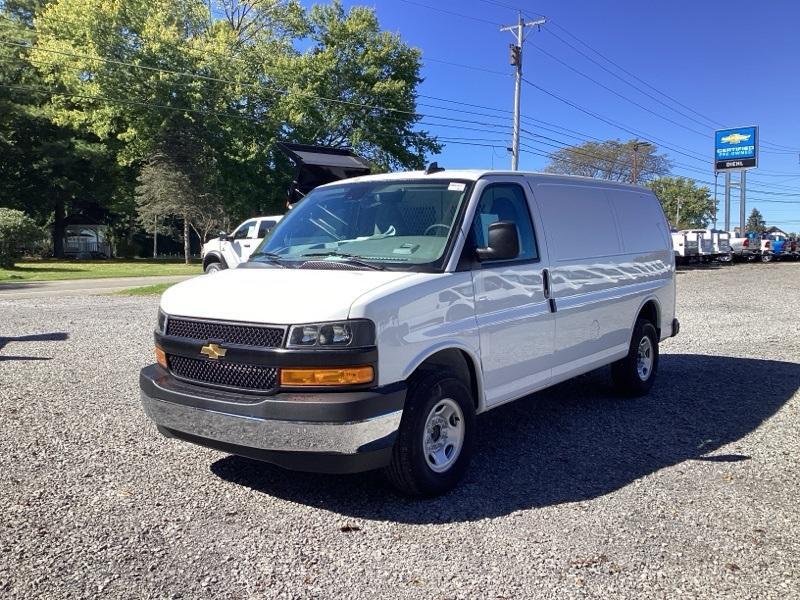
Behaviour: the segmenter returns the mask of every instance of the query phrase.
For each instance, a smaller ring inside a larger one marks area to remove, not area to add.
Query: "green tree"
[[[38,31],[33,26],[35,13],[47,5],[47,1],[27,0],[1,3],[0,12],[0,37],[10,43],[0,46],[0,179],[0,205],[23,209],[40,223],[52,223],[53,251],[56,256],[61,256],[66,212],[86,211],[98,214],[98,209],[111,193],[117,173],[112,159],[96,136],[83,134],[54,121],[50,104],[52,93],[47,83],[32,65],[29,46],[36,41]]]
[[[139,184],[136,189],[137,210],[141,224],[145,228],[165,217],[179,217],[183,224],[184,257],[188,265],[190,258],[190,230],[193,228],[202,242],[205,234],[214,222],[213,216],[218,215],[219,201],[214,192],[214,176],[216,170],[211,149],[205,145],[200,133],[187,126],[176,117],[176,122],[167,129],[165,137],[147,160],[138,178]],[[201,227],[205,233],[200,234]]]
[[[39,242],[43,234],[42,230],[37,225],[34,220],[21,211],[7,208],[0,208],[0,268],[12,268],[16,259],[20,256],[20,247],[29,247]]]
[[[631,140],[624,142],[617,140],[609,140],[601,142],[591,141],[578,145],[560,149],[550,154],[550,164],[544,169],[548,172],[601,178],[615,181],[634,182],[634,163],[636,168],[635,178],[638,183],[649,181],[656,177],[666,175],[670,169],[670,164],[666,156],[659,154],[656,146],[639,140]]]
[[[397,34],[382,31],[373,9],[353,6],[347,13],[339,0],[335,0],[329,5],[314,5],[308,16],[310,49],[294,56],[280,81],[290,91],[282,100],[291,138],[297,141],[335,146],[350,146],[384,170],[424,167],[425,156],[441,148],[428,133],[417,128],[419,116],[416,112],[415,90],[420,81],[420,51],[405,44]]]
[[[762,233],[766,231],[766,222],[761,213],[757,208],[753,208],[748,218],[746,225],[746,231],[753,232]]]
[[[46,100],[51,122],[101,141],[120,167],[119,185],[128,187],[113,194],[116,208],[134,211],[134,187],[146,164],[167,152],[164,142],[184,130],[193,131],[213,169],[200,192],[218,199],[226,213],[237,219],[253,212],[283,208],[291,166],[273,150],[275,140],[352,145],[382,168],[422,166],[426,154],[439,148],[427,133],[418,131],[415,94],[419,79],[419,52],[406,46],[398,36],[381,31],[373,10],[357,8],[345,12],[340,3],[305,11],[296,0],[221,0],[215,1],[183,0],[107,2],[103,0],[55,0],[36,14],[37,38],[30,56],[40,78],[57,91]],[[184,162],[181,157],[166,157],[175,162]]]
[[[715,206],[708,187],[699,187],[693,180],[682,177],[660,177],[648,183],[648,187],[656,194],[668,219],[679,229],[704,228],[708,226],[714,215]]]

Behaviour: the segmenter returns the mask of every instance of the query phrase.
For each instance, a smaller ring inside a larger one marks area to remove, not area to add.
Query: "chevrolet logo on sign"
[[[219,345],[214,343],[209,343],[211,344],[206,345],[201,348],[200,353],[206,356],[210,359],[216,360],[226,355],[227,350],[223,348]]]
[[[728,144],[738,144],[746,141],[750,139],[753,135],[747,135],[738,133],[734,133],[720,138],[720,142]]]

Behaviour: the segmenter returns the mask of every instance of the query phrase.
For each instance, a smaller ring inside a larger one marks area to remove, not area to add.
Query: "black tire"
[[[761,262],[763,263],[767,263],[772,262],[774,258],[772,254],[762,254],[760,258]]]
[[[411,496],[430,497],[444,494],[455,487],[468,467],[474,447],[476,421],[472,395],[469,389],[455,374],[448,370],[438,370],[421,373],[411,381],[397,439],[393,448],[391,463],[384,469],[384,473],[391,485],[404,494]],[[446,398],[456,402],[463,416],[464,432],[461,450],[454,462],[446,471],[437,473],[429,466],[423,445],[423,435],[429,414]]]
[[[659,363],[658,336],[655,326],[647,319],[639,318],[634,327],[628,355],[624,358],[612,364],[611,374],[614,385],[620,394],[630,397],[638,397],[646,395],[651,389],[656,377]],[[639,361],[639,348],[645,337],[649,338],[651,362],[651,367],[646,370],[646,377],[640,376]]]
[[[205,267],[204,272],[207,274],[213,274],[225,269],[223,264],[215,260],[208,263]]]

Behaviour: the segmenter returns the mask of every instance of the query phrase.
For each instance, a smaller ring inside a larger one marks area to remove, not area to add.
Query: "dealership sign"
[[[715,171],[739,170],[757,167],[758,149],[758,128],[753,126],[733,129],[719,130],[715,132]]]

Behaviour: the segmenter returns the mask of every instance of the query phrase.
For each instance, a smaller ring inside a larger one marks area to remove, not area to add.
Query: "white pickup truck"
[[[219,236],[205,243],[201,250],[202,264],[205,273],[215,273],[224,269],[236,267],[243,262],[247,261],[252,253],[268,234],[283,217],[281,215],[252,218],[242,223],[230,235],[220,231]]]
[[[357,177],[317,187],[287,214],[249,261],[212,277],[198,277],[172,286],[162,297],[155,330],[155,362],[139,373],[143,409],[165,436],[299,470],[323,472],[355,472],[381,468],[395,487],[410,495],[437,495],[454,487],[468,467],[480,423],[475,415],[608,364],[616,388],[624,395],[642,396],[652,388],[659,365],[659,343],[680,331],[675,314],[675,265],[668,224],[656,196],[648,189],[594,179],[522,172],[447,170],[431,167],[426,171]]]

